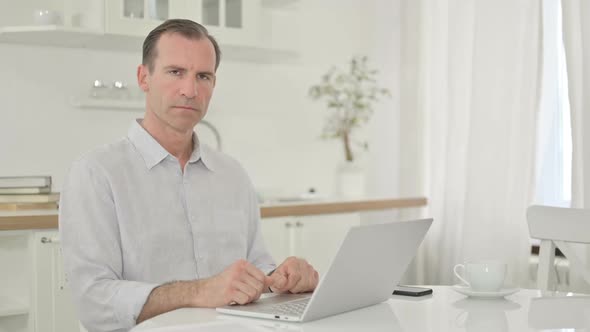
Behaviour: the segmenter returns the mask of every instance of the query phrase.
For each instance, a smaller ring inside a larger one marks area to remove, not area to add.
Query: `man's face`
[[[140,87],[146,92],[147,100],[147,112],[152,112],[162,125],[169,127],[178,132],[192,131],[195,125],[205,116],[215,85],[215,64],[216,60],[214,47],[207,38],[199,39],[188,39],[180,34],[172,33],[162,34],[156,45],[157,52],[151,72],[142,64],[138,69],[138,79]]]

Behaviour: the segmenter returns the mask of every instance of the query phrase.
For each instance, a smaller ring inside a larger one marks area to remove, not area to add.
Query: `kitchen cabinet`
[[[354,226],[360,225],[360,213],[347,213],[345,214],[334,214],[313,216],[265,218],[261,220],[262,233],[264,237],[267,248],[275,260],[279,264],[287,257],[294,256],[306,259],[322,275],[326,272],[332,259],[349,229]]]
[[[292,17],[296,14],[291,3],[297,1],[227,0],[86,0],[79,3],[71,0],[63,0],[61,5],[53,4],[57,1],[43,0],[37,5],[41,8],[58,8],[56,16],[63,16],[63,20],[43,24],[30,22],[30,13],[20,13],[10,20],[9,26],[0,26],[0,43],[6,43],[110,50],[132,52],[140,52],[144,39],[150,31],[165,20],[171,18],[186,18],[202,23],[219,42],[225,59],[259,62],[292,61],[298,57],[293,41],[283,36],[279,39],[280,45],[264,38],[277,22],[273,21],[273,17],[280,17],[277,21],[284,21],[284,17]],[[7,5],[0,4],[0,18],[11,17],[10,12],[17,11]],[[294,28],[292,23],[289,28]]]
[[[33,232],[31,235],[32,258],[34,267],[32,277],[33,302],[34,304],[32,312],[36,330],[40,332],[73,332],[79,330],[79,325],[71,297],[70,291],[66,284],[66,279],[63,267],[63,263],[58,231],[54,230],[51,231],[43,231]]]
[[[269,218],[261,219],[261,229],[263,238],[267,249],[274,259],[277,264],[278,264],[291,255],[294,251],[290,244],[296,242],[290,238],[296,235],[294,230],[295,224],[295,218],[289,217],[279,217],[277,218]]]
[[[130,35],[144,37],[155,27],[164,21],[170,18],[183,18],[194,19],[195,13],[189,12],[187,6],[189,2],[181,0],[110,0],[105,2],[105,32],[120,35]]]
[[[0,264],[11,273],[0,273],[0,282],[4,285],[0,289],[0,331],[23,332],[80,332],[79,326],[63,270],[58,230],[38,231],[0,231]]]
[[[260,0],[189,0],[193,12],[197,14],[197,21],[205,25],[210,33],[217,38],[220,42],[233,45],[252,46],[258,46],[260,43],[260,38],[261,22],[260,18],[262,9]]]
[[[152,29],[167,19],[172,18],[183,18],[190,19],[205,25],[210,33],[223,45],[259,46],[260,38],[260,20],[261,4],[260,0],[118,0],[106,1],[105,32],[115,34],[145,37]]]
[[[30,324],[30,299],[31,295],[30,288],[30,284],[24,277],[30,274],[32,267],[28,258],[29,254],[28,245],[28,232],[24,231],[7,231],[5,232],[0,232],[0,266],[2,266],[2,273],[0,273],[0,315],[0,331],[23,332],[27,331]]]

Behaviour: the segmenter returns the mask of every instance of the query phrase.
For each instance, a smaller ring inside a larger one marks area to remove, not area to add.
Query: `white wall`
[[[309,86],[318,82],[321,75],[333,64],[344,66],[352,54],[368,54],[376,67],[382,70],[383,81],[393,92],[394,98],[378,107],[375,119],[365,131],[373,150],[367,155],[370,192],[385,195],[397,192],[398,80],[399,63],[397,31],[398,22],[397,1],[379,1],[334,0],[324,1],[303,0],[298,4],[299,24],[294,34],[292,26],[273,26],[273,36],[297,36],[301,57],[293,64],[263,64],[223,61],[218,73],[218,83],[207,118],[219,128],[224,144],[224,151],[240,160],[249,172],[258,188],[264,191],[295,193],[314,186],[321,194],[330,195],[333,189],[333,171],[344,155],[339,142],[319,140],[325,112],[323,104],[311,101],[307,96]],[[141,116],[143,112],[91,110],[82,110],[68,105],[70,95],[87,91],[93,80],[123,80],[134,84],[136,67],[140,60],[140,50],[135,54],[101,51],[0,44],[0,169],[0,176],[50,174],[54,179],[54,189],[59,191],[70,163],[83,152],[125,136],[132,119]]]

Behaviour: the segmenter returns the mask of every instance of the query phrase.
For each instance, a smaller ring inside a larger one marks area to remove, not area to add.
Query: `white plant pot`
[[[362,198],[365,194],[365,175],[364,168],[359,161],[348,162],[350,161],[345,161],[338,165],[336,172],[336,193],[338,197],[351,199],[352,198]]]

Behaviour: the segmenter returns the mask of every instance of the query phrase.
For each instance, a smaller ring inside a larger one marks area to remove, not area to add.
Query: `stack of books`
[[[17,176],[15,177],[0,177],[0,210],[35,209],[44,209],[57,208],[57,204],[59,200],[59,193],[51,193],[51,184],[52,186],[51,176]]]

